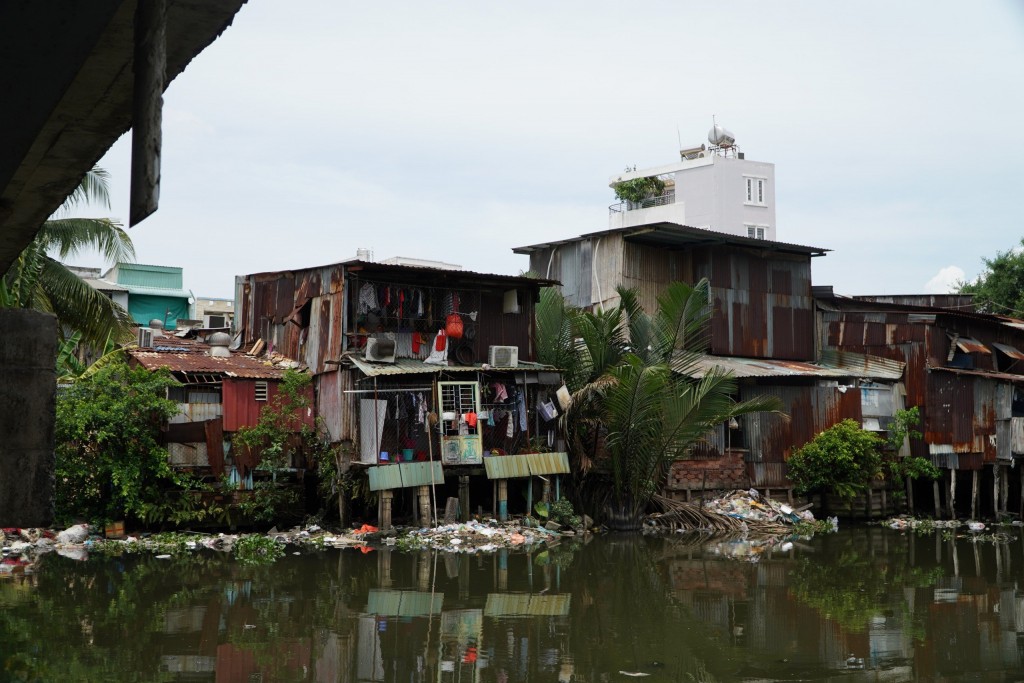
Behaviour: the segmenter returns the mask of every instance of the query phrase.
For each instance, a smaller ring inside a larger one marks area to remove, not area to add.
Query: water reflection
[[[158,560],[144,555],[76,562],[56,556],[45,557],[37,575],[0,580],[0,680],[330,681],[334,682],[623,681],[638,673],[649,681],[824,680],[1015,680],[1024,668],[1024,545],[1017,535],[998,545],[941,535],[905,536],[882,528],[855,528],[777,550],[722,539],[710,543],[688,538],[603,537],[530,554],[465,555],[343,551],[288,556],[270,567],[249,568],[210,554]]]

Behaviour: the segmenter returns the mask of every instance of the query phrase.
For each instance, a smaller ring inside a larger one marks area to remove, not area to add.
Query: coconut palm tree
[[[64,336],[77,331],[85,343],[101,348],[110,337],[118,341],[129,338],[134,323],[129,314],[107,296],[91,287],[60,262],[88,248],[97,249],[106,261],[116,262],[134,260],[134,249],[130,238],[119,223],[109,218],[90,218],[68,217],[66,213],[79,204],[98,202],[110,208],[107,171],[94,167],[51,219],[44,223],[36,237],[0,279],[0,308],[30,308],[54,313],[58,319],[58,328]]]
[[[736,402],[737,384],[729,374],[715,369],[697,372],[706,351],[710,316],[708,281],[702,280],[693,287],[679,281],[668,286],[658,299],[658,310],[651,316],[640,307],[635,290],[619,289],[620,306],[605,312],[566,311],[562,316],[572,326],[575,354],[565,358],[568,380],[573,383],[573,405],[566,417],[567,434],[577,466],[595,465],[611,483],[606,498],[608,518],[615,527],[637,527],[653,495],[664,486],[669,463],[685,457],[721,423],[747,413],[779,409],[775,398],[765,397]],[[557,302],[542,298],[537,331],[551,330],[557,317],[545,308],[557,308]],[[537,344],[542,351],[551,347],[547,342]],[[590,479],[589,487],[603,478]],[[546,328],[540,320],[550,321]]]

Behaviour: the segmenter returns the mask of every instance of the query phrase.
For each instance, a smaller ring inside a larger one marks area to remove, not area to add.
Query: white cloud
[[[954,265],[950,265],[942,268],[924,285],[924,292],[932,294],[942,294],[952,292],[956,284],[965,280],[965,271],[959,267]]]

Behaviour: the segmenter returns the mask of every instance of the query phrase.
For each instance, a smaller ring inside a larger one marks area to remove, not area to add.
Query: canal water
[[[290,554],[270,566],[248,567],[216,554],[194,554],[166,559],[138,555],[77,561],[52,554],[42,558],[35,574],[0,578],[0,680],[127,681],[533,682],[698,681],[1012,681],[1024,679],[1024,548],[1018,527],[997,538],[954,537],[949,531],[914,536],[876,527],[857,527],[768,550],[738,540],[610,535],[571,539],[542,552],[476,555],[348,549]]]

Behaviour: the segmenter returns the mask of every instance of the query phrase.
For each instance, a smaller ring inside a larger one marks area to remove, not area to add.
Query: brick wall
[[[748,489],[749,481],[742,452],[727,452],[716,459],[698,459],[678,461],[672,464],[669,473],[667,488],[670,491],[712,489]]]

